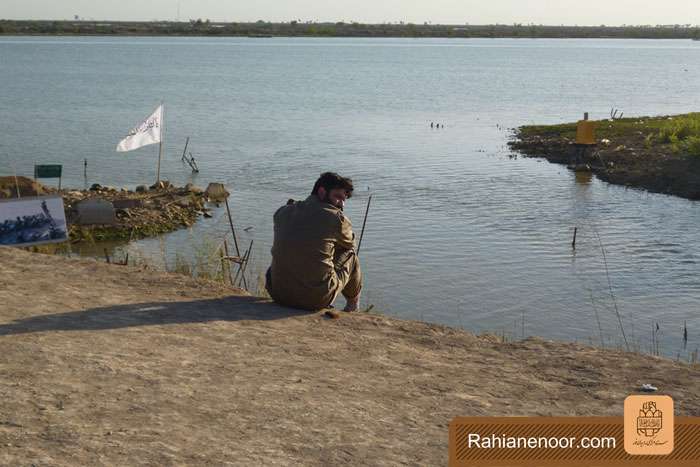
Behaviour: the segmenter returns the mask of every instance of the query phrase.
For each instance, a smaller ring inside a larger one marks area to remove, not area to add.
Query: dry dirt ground
[[[661,359],[535,339],[517,343],[499,343],[496,338],[477,337],[461,330],[380,316],[353,314],[335,320],[283,308],[214,283],[197,282],[178,275],[0,248],[0,465],[248,465],[446,465],[448,422],[457,415],[622,415],[623,399],[643,383],[653,383],[676,400],[678,414],[700,416],[700,368]]]

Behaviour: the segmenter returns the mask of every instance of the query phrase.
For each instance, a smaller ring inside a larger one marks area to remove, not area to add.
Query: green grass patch
[[[700,113],[695,113],[673,117],[662,116],[660,117],[649,117],[627,118],[616,120],[602,120],[596,121],[596,138],[601,139],[606,138],[611,139],[617,137],[622,137],[641,132],[645,136],[649,134],[658,135],[661,130],[665,128],[670,124],[677,123],[677,120],[700,120]],[[576,133],[576,122],[552,125],[532,125],[524,126],[519,129],[523,136],[560,137],[567,137],[574,140]]]
[[[657,136],[659,143],[667,143],[676,144],[684,141],[691,137],[700,137],[700,114],[690,114],[683,116],[679,116],[665,122],[660,129]]]
[[[650,149],[656,146],[670,145],[673,150],[695,157],[700,157],[700,113],[690,113],[681,115],[670,116],[626,118],[617,120],[604,120],[596,121],[596,137],[599,141],[603,139],[610,139],[614,145],[617,140],[643,137],[645,148]],[[576,122],[553,125],[531,125],[520,127],[518,135],[519,139],[527,139],[537,136],[543,138],[565,138],[572,141],[576,138]]]
[[[700,158],[700,136],[693,135],[688,137],[683,143],[683,149],[689,156],[696,157]]]
[[[695,113],[676,117],[666,122],[660,129],[656,137],[657,141],[662,144],[670,144],[675,152],[683,153],[692,157],[700,157],[700,114]]]

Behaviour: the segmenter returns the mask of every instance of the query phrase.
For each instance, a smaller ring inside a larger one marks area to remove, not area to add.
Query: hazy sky
[[[0,0],[0,19],[72,19],[75,14],[86,19],[137,20],[165,19],[172,20],[178,19],[201,18],[216,21],[255,21],[261,19],[272,21],[289,21],[293,19],[324,21],[354,21],[375,23],[401,21],[419,23],[426,21],[447,24],[521,23],[582,25],[659,24],[700,24],[700,0],[463,0],[118,0]]]

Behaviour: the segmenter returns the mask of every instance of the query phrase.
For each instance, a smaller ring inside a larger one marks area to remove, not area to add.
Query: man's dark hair
[[[312,195],[317,195],[319,187],[323,187],[327,192],[333,189],[340,188],[345,189],[348,198],[350,198],[354,189],[352,181],[350,178],[343,177],[334,172],[326,172],[321,174],[318,180],[316,181],[312,191]]]

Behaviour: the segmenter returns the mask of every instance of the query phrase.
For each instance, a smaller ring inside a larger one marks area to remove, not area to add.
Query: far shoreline
[[[509,37],[505,36],[493,37],[453,37],[431,36],[424,37],[418,36],[331,36],[309,35],[278,35],[266,37],[260,37],[244,35],[221,35],[213,36],[209,35],[179,34],[116,34],[82,33],[77,34],[65,33],[58,34],[50,33],[29,33],[7,34],[0,33],[0,38],[51,37],[61,37],[72,38],[85,37],[90,38],[94,37],[117,38],[137,38],[174,37],[178,38],[241,39],[362,39],[456,39],[479,40],[486,39],[495,40],[499,39],[526,40],[596,40],[635,41],[640,40],[681,41],[685,42],[689,40],[696,41],[696,39],[680,38],[640,38],[618,37],[587,37],[583,38],[575,37]]]
[[[200,18],[187,21],[101,21],[77,19],[73,20],[14,20],[0,19],[0,36],[116,36],[139,37],[164,36],[181,37],[243,37],[266,38],[280,37],[371,38],[499,38],[522,39],[667,39],[700,40],[700,27],[689,25],[581,26],[520,24],[489,24],[485,25],[455,24],[450,25],[425,23],[421,24],[403,23],[366,24],[355,22],[269,22],[261,20],[254,22],[216,22]]]

